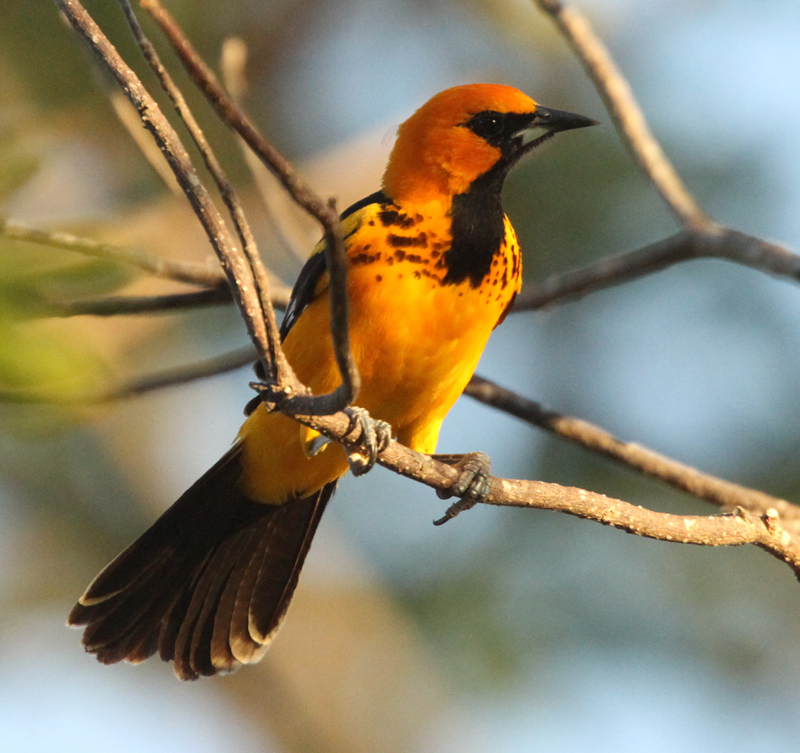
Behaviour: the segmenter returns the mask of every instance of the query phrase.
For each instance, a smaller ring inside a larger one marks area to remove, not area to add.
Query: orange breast
[[[506,240],[484,282],[474,289],[467,280],[459,285],[441,284],[447,270],[443,260],[447,247],[448,219],[436,219],[420,211],[387,228],[376,216],[367,219],[349,243],[350,270],[348,279],[351,345],[363,382],[356,404],[367,409],[372,417],[390,422],[399,440],[420,451],[434,452],[440,424],[470,379],[490,335],[519,288],[521,269],[518,244],[510,225],[506,220]],[[303,441],[305,433],[298,424],[282,416],[269,415],[260,407],[243,426],[245,482],[250,494],[262,501],[281,502],[292,494],[310,493],[347,471],[346,457],[339,446],[330,445],[311,459],[306,456]],[[319,395],[339,385],[329,330],[329,305],[327,291],[307,307],[283,343],[286,354],[301,380]]]

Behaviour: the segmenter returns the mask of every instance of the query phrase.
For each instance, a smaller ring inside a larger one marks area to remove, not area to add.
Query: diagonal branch
[[[253,274],[240,254],[207,190],[200,179],[181,141],[137,76],[122,59],[119,54],[78,0],[53,0],[75,31],[82,37],[101,64],[118,83],[139,114],[145,127],[151,132],[167,160],[203,227],[227,277],[234,298],[241,312],[251,337],[256,344],[263,358],[268,346],[263,316],[254,288]]]
[[[36,302],[33,307],[38,315],[55,317],[94,316],[102,317],[137,314],[162,314],[168,312],[220,305],[230,305],[232,301],[230,289],[226,286],[190,292],[149,296],[114,296],[85,300],[75,300],[64,302]],[[272,303],[275,308],[283,310],[288,304],[290,293],[289,288],[272,286]],[[253,352],[253,360],[257,360],[258,354]]]
[[[330,279],[331,327],[337,364],[342,381],[339,387],[328,395],[320,396],[297,395],[280,402],[280,409],[288,414],[301,413],[324,415],[341,410],[353,401],[360,387],[360,378],[350,349],[346,284],[347,274],[347,261],[335,202],[331,198],[327,203],[317,196],[286,158],[262,136],[256,127],[219,84],[213,72],[202,59],[159,0],[140,0],[142,6],[153,18],[163,31],[192,78],[225,123],[237,132],[273,173],[293,200],[320,223],[324,233],[326,261]]]
[[[660,271],[681,262],[693,259],[708,258],[724,259],[775,276],[783,277],[794,282],[800,282],[800,256],[784,247],[741,232],[715,225],[701,230],[682,231],[662,240],[633,251],[604,258],[578,269],[554,275],[542,282],[526,289],[516,298],[514,312],[539,309],[554,304],[559,304]]]
[[[486,379],[475,375],[464,392],[482,403],[498,409],[590,450],[615,460],[626,466],[699,498],[729,510],[739,507],[761,516],[769,509],[778,510],[785,524],[790,525],[792,532],[800,535],[800,507],[760,491],[742,486],[699,471],[653,451],[639,444],[623,442],[604,430],[586,421],[550,410]]]
[[[35,229],[13,220],[4,220],[0,218],[0,236],[13,240],[66,250],[97,258],[110,260],[134,266],[147,272],[154,276],[190,284],[200,285],[213,288],[224,284],[225,279],[218,268],[203,263],[170,261],[156,255],[76,236],[65,232]]]
[[[678,220],[686,227],[695,228],[707,227],[711,222],[689,192],[653,135],[627,81],[620,71],[607,48],[595,33],[588,20],[580,11],[557,0],[534,0],[535,4],[552,19],[570,45],[596,87],[634,159],[652,183]]]
[[[231,217],[253,277],[266,329],[268,347],[263,357],[265,373],[280,385],[294,385],[297,381],[279,345],[280,339],[276,317],[270,301],[268,278],[260,258],[255,240],[237,195],[224,170],[213,152],[182,94],[163,65],[154,47],[145,34],[128,0],[119,0],[135,39],[148,63],[169,96],[179,116],[186,126],[218,188]]]

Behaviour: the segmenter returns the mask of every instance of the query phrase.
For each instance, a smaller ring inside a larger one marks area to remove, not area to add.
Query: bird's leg
[[[347,435],[360,425],[361,433],[357,449],[345,448],[352,473],[357,476],[366,473],[374,466],[378,454],[387,447],[392,437],[392,429],[390,424],[384,421],[371,418],[365,409],[354,406],[349,406],[344,411],[350,418],[350,424]]]
[[[448,508],[443,517],[435,521],[433,525],[442,525],[463,511],[470,509],[477,503],[482,501],[489,495],[491,472],[491,462],[489,456],[482,452],[472,452],[465,454],[435,454],[431,456],[434,460],[453,466],[459,471],[459,475],[455,481],[449,488],[436,491],[440,499],[447,499],[454,496],[461,497]]]

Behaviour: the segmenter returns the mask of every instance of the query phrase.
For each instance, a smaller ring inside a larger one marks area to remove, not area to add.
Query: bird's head
[[[435,95],[399,127],[397,139],[384,175],[383,190],[391,199],[425,202],[439,199],[449,201],[453,195],[467,192],[475,179],[495,170],[499,188],[509,168],[521,157],[557,132],[594,125],[595,121],[579,115],[543,107],[522,92],[510,86],[487,84],[472,84],[450,88]]]

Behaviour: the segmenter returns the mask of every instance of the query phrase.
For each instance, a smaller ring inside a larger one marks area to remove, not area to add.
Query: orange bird
[[[492,331],[505,318],[521,285],[521,252],[513,229],[501,206],[501,188],[511,166],[556,132],[594,125],[589,118],[541,106],[510,86],[479,84],[455,87],[437,94],[400,126],[380,190],[352,206],[340,217],[347,250],[351,348],[363,382],[356,403],[374,419],[379,431],[422,453],[434,453],[442,421],[469,381]],[[185,680],[229,670],[260,659],[284,617],[321,516],[349,462],[344,449],[280,413],[271,413],[257,400],[231,449],[140,537],[97,575],[69,616],[69,625],[84,626],[84,646],[103,663],[139,662],[158,652],[164,661],[173,661],[177,676]],[[317,395],[332,391],[340,382],[332,346],[327,275],[322,244],[310,256],[298,279],[281,330],[284,351],[301,381]],[[466,464],[467,482],[456,491],[479,493],[487,471]]]

